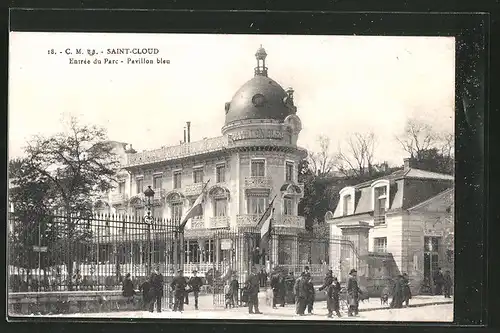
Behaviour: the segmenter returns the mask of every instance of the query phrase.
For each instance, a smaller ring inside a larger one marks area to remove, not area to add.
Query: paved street
[[[284,308],[273,309],[264,304],[260,307],[263,314],[259,315],[249,315],[246,308],[224,309],[217,309],[211,308],[206,310],[202,309],[198,311],[194,310],[192,305],[187,306],[184,313],[171,312],[167,310],[161,313],[151,313],[144,311],[100,313],[70,314],[72,315],[57,315],[53,317],[71,317],[75,318],[79,317],[112,318],[155,318],[210,319],[239,319],[272,320],[326,320],[326,315],[327,311],[325,302],[319,302],[315,304],[315,310],[313,315],[299,316],[295,315],[295,311],[294,306],[289,305]],[[453,303],[430,305],[431,304],[449,302],[440,296],[416,296],[410,304],[417,307],[413,307],[400,309],[380,309],[380,302],[375,299],[360,304],[360,312],[358,317],[348,317],[343,312],[343,317],[330,319],[336,321],[340,320],[351,321],[425,321],[448,322],[453,321]],[[430,304],[423,306],[416,306],[416,305]]]

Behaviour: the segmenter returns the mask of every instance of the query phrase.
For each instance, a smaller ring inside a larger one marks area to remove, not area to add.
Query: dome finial
[[[267,76],[267,68],[265,65],[265,60],[267,56],[266,50],[262,47],[262,43],[259,48],[255,54],[256,60],[257,58],[257,66],[254,70],[254,72],[255,76],[259,75],[263,76]]]

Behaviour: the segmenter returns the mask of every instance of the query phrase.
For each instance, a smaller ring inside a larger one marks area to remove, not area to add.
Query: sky
[[[416,118],[430,124],[438,131],[454,131],[455,40],[449,37],[415,37],[255,35],[127,34],[52,33],[12,32],[10,37],[9,74],[9,158],[22,156],[25,143],[34,135],[51,135],[64,130],[62,120],[71,115],[78,117],[82,123],[96,124],[107,128],[109,139],[130,143],[139,151],[177,144],[183,139],[183,130],[186,121],[191,121],[191,141],[221,135],[225,114],[224,105],[245,82],[252,78],[256,62],[254,54],[261,44],[266,50],[268,75],[285,88],[291,86],[295,90],[294,99],[303,126],[298,145],[317,152],[319,135],[327,135],[332,140],[332,147],[344,147],[346,138],[356,132],[365,133],[372,131],[376,135],[375,161],[387,161],[392,165],[401,165],[406,155],[394,137],[403,131],[407,119]],[[156,55],[106,55],[107,48],[147,48],[159,50]],[[119,64],[70,64],[70,57],[77,59],[118,60]],[[146,58],[156,62],[158,58],[170,60],[170,64],[126,64],[128,57],[133,59]],[[74,55],[77,48],[84,50],[93,49],[99,52],[96,56]],[[64,54],[69,48],[73,55]]]

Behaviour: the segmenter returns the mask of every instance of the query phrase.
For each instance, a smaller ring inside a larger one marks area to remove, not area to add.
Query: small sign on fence
[[[36,252],[47,252],[47,246],[33,246],[33,251]]]
[[[222,239],[220,245],[221,243],[221,250],[230,250],[232,247],[232,240],[230,239]]]

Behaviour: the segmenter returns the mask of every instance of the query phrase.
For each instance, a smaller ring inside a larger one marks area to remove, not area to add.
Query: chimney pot
[[[183,142],[186,143],[186,128],[184,128],[184,138]]]
[[[404,169],[405,171],[410,169],[411,168],[412,160],[411,158],[405,158],[404,161]]]
[[[189,144],[190,140],[190,126],[191,122],[189,120],[187,123],[186,121],[187,127],[187,141]]]

